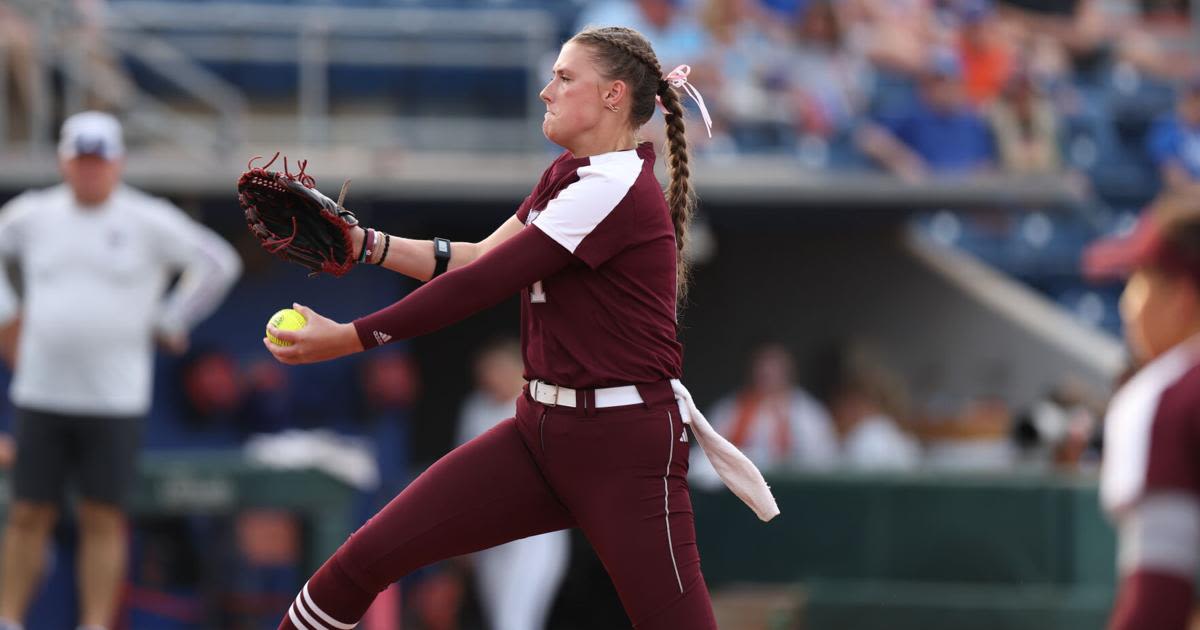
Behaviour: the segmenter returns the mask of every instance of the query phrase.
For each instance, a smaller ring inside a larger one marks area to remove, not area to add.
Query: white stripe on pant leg
[[[294,626],[299,630],[310,630],[307,626],[301,623],[295,612],[296,605],[294,604],[288,608],[288,615]]]
[[[302,618],[315,630],[331,630],[329,627],[315,619],[306,606],[304,601],[302,601],[302,597],[298,594],[293,606],[299,613]]]
[[[341,630],[353,630],[356,624],[350,624],[339,622],[318,607],[310,595],[308,589],[308,583],[306,582],[302,589],[301,593],[307,606],[325,623],[334,628]]]
[[[668,437],[669,451],[666,472],[663,478],[664,486],[664,506],[667,536],[668,548],[681,594],[684,592],[674,552],[669,517],[669,487],[668,480],[673,459],[673,452],[675,445],[673,422],[672,414],[668,410]]]

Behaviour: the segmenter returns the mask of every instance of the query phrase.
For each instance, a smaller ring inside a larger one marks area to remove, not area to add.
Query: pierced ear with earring
[[[611,103],[606,105],[606,106],[610,111],[615,112],[619,112],[619,107],[616,106]]]

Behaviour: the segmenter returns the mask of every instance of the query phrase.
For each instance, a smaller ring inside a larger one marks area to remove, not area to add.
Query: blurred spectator
[[[1161,176],[1163,185],[1168,190],[1182,192],[1193,192],[1198,190],[1195,185],[1200,176],[1200,75],[1195,75],[1184,82],[1178,94],[1175,111],[1165,116],[1154,124],[1147,139],[1147,149]]]
[[[1117,71],[1132,74],[1126,81],[1126,89],[1136,87],[1136,82],[1146,79],[1180,77],[1180,67],[1172,65],[1173,60],[1164,54],[1163,48],[1154,35],[1137,24],[1130,24],[1119,36],[1116,47],[1116,57]]]
[[[4,81],[9,81],[10,76],[13,89],[9,94],[8,108],[10,113],[18,111],[27,114],[38,77],[36,75],[36,50],[32,26],[22,13],[8,2],[2,2],[0,6],[0,53],[4,58],[4,67],[0,68]],[[7,128],[10,120],[2,120],[0,124]]]
[[[872,77],[871,67],[856,47],[850,45],[839,16],[832,0],[814,0],[806,5],[803,15],[795,24],[796,44],[788,62],[790,68],[789,81],[794,99],[796,126],[802,134],[828,138],[836,137],[852,129],[865,104]]]
[[[521,539],[474,554],[476,576],[489,628],[496,630],[539,630],[544,627],[556,595],[565,575],[570,552],[570,540],[568,532],[564,530]],[[516,399],[521,395],[524,385],[524,366],[519,344],[511,340],[502,340],[484,347],[476,358],[474,370],[477,387],[465,400],[460,416],[458,442],[462,444],[484,433],[497,424],[514,416]]]
[[[638,31],[650,41],[664,70],[668,71],[679,64],[698,65],[711,45],[695,14],[690,9],[690,3],[683,0],[603,0],[591,4],[581,13],[577,21],[575,30],[579,31],[588,26],[624,26]],[[703,77],[694,75],[689,78],[704,88]]]
[[[889,116],[867,126],[860,135],[860,145],[866,154],[876,160],[890,172],[908,181],[920,181],[930,174],[969,174],[991,168],[995,158],[995,147],[987,124],[965,99],[961,64],[956,57],[946,51],[940,51],[931,57],[930,63],[921,76],[919,95],[908,111],[898,116]]]
[[[836,466],[839,451],[833,423],[826,409],[811,395],[796,384],[795,364],[791,353],[777,342],[759,346],[752,354],[747,381],[740,391],[719,401],[708,415],[715,429],[740,448],[763,472],[796,469],[824,470]],[[697,470],[701,483],[707,481],[711,465],[698,455]]]
[[[74,0],[75,17],[77,21],[76,29],[68,35],[68,41],[64,42],[64,48],[78,47],[85,64],[87,100],[83,105],[88,108],[122,110],[130,107],[137,88],[120,62],[116,53],[108,41],[108,30],[106,24],[106,15],[108,0]]]
[[[837,5],[847,20],[845,24],[851,44],[861,47],[870,62],[881,70],[908,75],[922,73],[927,64],[929,50],[936,45],[949,43],[941,29],[941,23],[935,19],[933,11],[934,3],[923,0],[842,0]]]
[[[828,408],[841,441],[841,466],[859,470],[911,470],[919,465],[921,456],[919,444],[899,427],[898,422],[908,416],[908,394],[898,376],[886,367],[880,357],[862,341],[836,345],[823,353],[816,362],[814,393]]]
[[[989,109],[989,118],[1001,168],[1006,172],[1020,174],[1045,174],[1058,172],[1062,166],[1059,137],[1059,119],[1053,104],[1044,94],[1036,79],[1028,72],[1018,72],[1010,78],[1000,98]]]
[[[290,411],[287,373],[274,362],[259,360],[247,369],[243,369],[229,351],[218,347],[203,347],[191,351],[182,359],[179,371],[179,390],[182,420],[187,432],[181,439],[194,446],[201,445],[227,447],[235,446],[249,434],[279,431],[289,427]]]
[[[1071,0],[1067,2],[1046,2],[1042,0],[1008,0],[1007,4],[1023,6],[1030,10],[1010,10],[1005,12],[1005,17],[1021,28],[1037,36],[1044,36],[1061,44],[1067,55],[1074,75],[1080,80],[1087,83],[1098,83],[1111,59],[1114,43],[1117,39],[1117,30],[1104,9],[1105,0]]]
[[[991,0],[965,0],[961,3],[960,12],[962,24],[958,37],[958,47],[964,68],[964,85],[968,100],[977,105],[985,105],[998,96],[1008,83],[1014,64],[1013,43],[1003,25],[996,16]]]
[[[1018,417],[1014,430],[1014,438],[1027,463],[1051,464],[1056,467],[1068,469],[1076,468],[1083,462],[1088,451],[1096,443],[1099,420],[1095,405],[1090,402],[1081,382],[1073,379],[1059,384]]]
[[[699,81],[706,81],[715,88],[716,102],[712,112],[717,125],[714,133],[731,131],[740,148],[756,149],[776,147],[782,143],[780,136],[790,134],[790,123],[782,78],[786,47],[779,33],[769,33],[766,17],[754,0],[706,0],[698,16],[712,45],[703,64]]]
[[[1070,68],[1068,55],[1062,44],[1051,37],[1029,32],[1022,32],[1017,41],[1022,53],[1017,70],[1036,78],[1044,88],[1059,87],[1070,80]]]

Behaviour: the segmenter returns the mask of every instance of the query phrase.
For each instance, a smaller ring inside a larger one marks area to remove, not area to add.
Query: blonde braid
[[[690,275],[690,265],[684,253],[687,242],[688,226],[694,210],[695,199],[690,182],[690,169],[682,103],[677,93],[667,82],[663,80],[660,95],[663,105],[668,110],[665,116],[668,154],[668,170],[669,180],[667,194],[667,199],[674,225],[678,253],[677,264],[678,301],[683,302],[686,297]]]

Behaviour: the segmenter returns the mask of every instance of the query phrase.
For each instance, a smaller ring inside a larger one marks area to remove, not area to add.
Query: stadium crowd
[[[869,2],[858,0],[607,0],[586,5],[574,26],[614,22],[634,24],[662,48],[668,64],[690,62],[695,83],[711,97],[718,130],[707,151],[792,153],[808,165],[823,168],[880,167],[912,180],[931,175],[964,174],[990,169],[1021,173],[1056,173],[1070,168],[1086,170],[1108,160],[1121,159],[1162,168],[1167,158],[1185,159],[1171,142],[1190,127],[1175,124],[1170,98],[1173,85],[1188,95],[1194,70],[1176,56],[1188,37],[1186,7],[1181,3],[1144,3],[1090,0],[1067,3],[1030,3],[971,0]]]

